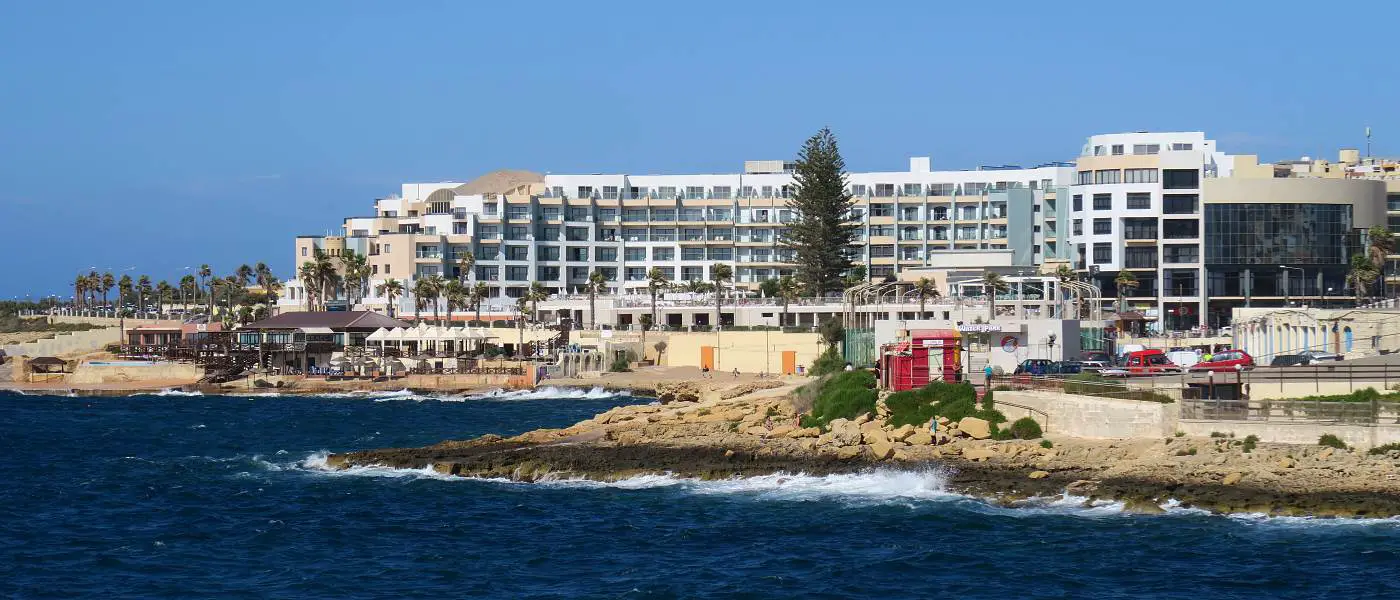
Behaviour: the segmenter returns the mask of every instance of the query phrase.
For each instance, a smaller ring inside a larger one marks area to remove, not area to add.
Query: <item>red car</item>
[[[1203,361],[1192,366],[1190,370],[1196,372],[1235,372],[1252,369],[1255,365],[1254,359],[1246,351],[1235,349],[1214,353],[1210,361]]]
[[[1179,373],[1183,370],[1170,360],[1162,350],[1154,349],[1130,352],[1125,358],[1123,368],[1129,375],[1157,375],[1169,373]]]

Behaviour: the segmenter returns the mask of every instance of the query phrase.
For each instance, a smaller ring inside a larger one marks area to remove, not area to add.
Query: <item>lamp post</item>
[[[1284,281],[1284,307],[1287,308],[1290,303],[1289,299],[1290,295],[1291,281],[1287,275],[1287,270],[1297,270],[1304,273],[1304,281],[1306,281],[1305,276],[1306,274],[1303,268],[1297,267],[1292,267],[1285,265],[1279,265],[1279,268],[1284,271],[1285,276]]]

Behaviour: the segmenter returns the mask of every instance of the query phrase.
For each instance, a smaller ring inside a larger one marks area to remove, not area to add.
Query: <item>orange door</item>
[[[711,346],[701,346],[701,367],[713,371],[715,368],[715,347]]]
[[[782,351],[782,373],[786,375],[792,375],[796,374],[796,351]]]

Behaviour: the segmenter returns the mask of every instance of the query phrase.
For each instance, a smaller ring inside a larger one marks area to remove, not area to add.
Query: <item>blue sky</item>
[[[1331,157],[1339,147],[1362,145],[1364,125],[1374,127],[1376,154],[1400,152],[1400,89],[1386,22],[1343,7],[1325,10],[1287,2],[1055,3],[815,2],[369,2],[365,1],[89,2],[0,0],[0,255],[5,259],[0,298],[68,292],[74,273],[95,266],[176,280],[185,266],[207,262],[225,274],[241,263],[267,262],[282,276],[293,271],[292,236],[338,231],[341,216],[366,213],[372,198],[396,191],[403,181],[464,180],[500,167],[559,172],[731,172],[746,159],[790,157],[804,138],[823,125],[834,128],[851,170],[903,169],[909,156],[932,156],[934,168],[1069,160],[1089,134],[1133,130],[1205,130],[1229,153],[1257,153],[1267,160],[1310,154]]]

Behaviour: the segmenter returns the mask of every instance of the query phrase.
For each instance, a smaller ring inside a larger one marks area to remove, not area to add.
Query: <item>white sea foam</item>
[[[198,391],[185,391],[171,388],[156,392],[150,395],[161,396],[203,396],[204,394]]]
[[[403,479],[431,479],[466,482],[472,479],[442,474],[435,471],[429,466],[419,469],[401,469],[382,466],[357,466],[346,469],[338,470],[330,468],[327,464],[328,452],[322,451],[310,455],[304,459],[292,465],[294,469],[335,477],[369,477]]]
[[[475,400],[527,400],[550,399],[607,399],[627,395],[626,393],[609,391],[597,386],[590,389],[574,388],[562,388],[551,386],[546,386],[531,390],[506,391],[499,389],[488,392],[467,396],[466,399]]]

